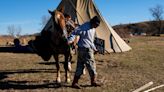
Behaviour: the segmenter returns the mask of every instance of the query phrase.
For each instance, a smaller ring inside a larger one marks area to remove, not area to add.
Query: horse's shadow
[[[8,70],[0,70],[0,90],[6,90],[10,89],[19,90],[34,89],[41,89],[52,88],[56,89],[59,88],[64,87],[68,88],[67,87],[71,88],[71,84],[63,83],[65,82],[58,84],[60,83],[56,83],[58,82],[52,80],[36,81],[32,81],[26,80],[28,81],[14,80],[9,80],[9,75],[20,74],[26,74],[30,73],[28,74],[35,73],[33,74],[39,73],[37,74],[42,73],[57,73],[57,70],[55,69],[49,69],[41,68],[39,69],[24,69]],[[49,65],[53,65],[56,63],[54,62],[41,62],[39,64]],[[87,87],[90,87],[90,85],[80,85],[85,88]],[[74,71],[72,71],[69,73],[74,73]],[[64,71],[61,71],[61,73],[64,73]],[[63,63],[62,61],[61,63]]]
[[[45,65],[55,65],[57,63],[55,62],[51,62],[43,61],[45,62],[41,62],[38,64]],[[62,64],[66,63],[63,61],[58,62],[61,64]],[[70,61],[72,65],[74,63],[76,63],[74,61]]]
[[[18,81],[20,82],[16,81],[6,81],[4,82],[0,82],[0,89],[4,90],[7,89],[17,89],[21,90],[30,89],[36,89],[51,88],[58,88],[62,87],[62,85],[55,82],[46,83],[46,82],[42,84],[26,84],[30,81]]]
[[[46,80],[48,81],[38,81],[40,82],[36,81],[38,82],[34,81],[19,81],[13,80],[15,81],[7,80],[8,76],[9,77],[8,75],[14,74],[35,73],[54,73],[57,71],[54,69],[19,69],[17,70],[1,70],[0,73],[0,90],[15,89],[21,90],[30,89],[36,89],[55,88],[66,87],[70,87],[70,86],[64,83],[60,83],[60,84],[54,81]]]
[[[53,62],[43,61],[45,62],[40,62],[37,64],[46,65],[55,65],[56,63],[57,62]],[[64,64],[64,62],[61,62],[59,63]]]

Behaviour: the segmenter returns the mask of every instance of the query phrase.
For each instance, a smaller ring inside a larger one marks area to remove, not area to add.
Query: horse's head
[[[53,23],[52,24],[54,28],[52,31],[51,30],[53,36],[51,37],[56,37],[51,39],[55,42],[54,43],[58,42],[54,40],[56,39],[57,40],[61,40],[67,38],[68,33],[67,35],[67,33],[65,19],[63,12],[63,9],[59,9],[61,10],[50,11],[49,9],[48,11],[51,16],[52,20]]]

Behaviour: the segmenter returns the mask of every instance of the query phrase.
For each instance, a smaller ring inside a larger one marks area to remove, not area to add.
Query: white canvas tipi
[[[62,0],[58,7],[56,8],[58,9],[62,7],[66,8],[64,12],[70,15],[71,15],[72,19],[80,24],[82,24],[87,21],[89,21],[92,17],[97,16],[99,17],[101,22],[100,21],[100,25],[97,29],[96,27],[96,33],[97,37],[104,40],[105,42],[105,50],[110,53],[111,52],[123,52],[131,50],[131,47],[126,44],[123,39],[121,39],[119,35],[115,32],[109,24],[108,24],[100,13],[100,12],[96,7],[93,1],[94,0]],[[45,28],[49,25],[50,25],[52,18],[50,20],[45,27]]]

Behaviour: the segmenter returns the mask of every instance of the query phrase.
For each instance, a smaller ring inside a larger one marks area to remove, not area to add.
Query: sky
[[[8,34],[8,30],[7,29],[8,26],[13,25],[16,27],[21,27],[21,33],[22,35],[27,34],[31,34],[35,33],[40,32],[42,28],[41,23],[42,18],[43,16],[47,16],[49,15],[47,11],[48,9],[53,10],[57,7],[61,0],[0,0],[0,35],[4,35]],[[97,7],[102,15],[107,21],[111,26],[118,25],[118,24],[135,23],[144,21],[148,21],[152,19],[153,19],[149,10],[149,9],[154,7],[157,5],[161,5],[163,8],[164,10],[164,0],[94,0],[95,3]]]

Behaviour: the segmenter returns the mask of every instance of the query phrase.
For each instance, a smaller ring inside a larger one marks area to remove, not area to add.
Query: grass
[[[98,80],[105,84],[101,87],[90,87],[90,82],[88,74],[82,76],[79,82],[84,88],[80,90],[74,89],[70,87],[71,83],[68,84],[62,83],[62,86],[57,85],[55,81],[56,77],[56,68],[53,62],[53,57],[49,62],[45,62],[38,56],[34,54],[26,54],[4,53],[0,53],[0,91],[9,92],[7,91],[18,92],[24,91],[31,92],[68,92],[131,92],[134,90],[151,81],[155,82],[152,87],[164,84],[164,71],[163,73],[164,67],[164,37],[135,37],[130,39],[129,45],[133,48],[131,51],[122,53],[114,53],[103,55],[95,55],[96,62],[97,64]],[[73,79],[76,63],[73,64],[73,70],[71,73]],[[163,92],[164,88],[161,88],[154,91],[155,92]],[[74,62],[76,61],[76,56],[74,56],[73,59]],[[64,76],[64,71],[62,68],[62,76]],[[63,59],[60,60],[63,61]],[[63,80],[64,82],[64,77]]]

